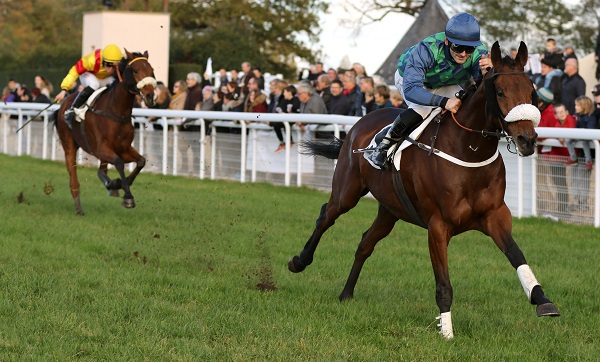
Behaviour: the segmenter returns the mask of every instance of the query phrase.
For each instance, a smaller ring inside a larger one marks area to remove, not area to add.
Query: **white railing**
[[[352,126],[359,118],[333,115],[281,114],[133,109],[134,121],[138,126],[134,145],[149,161],[144,171],[176,175],[185,174],[204,179],[234,179],[243,182],[263,181],[290,186],[295,175],[295,186],[308,186],[329,191],[335,162],[300,155],[291,142],[292,133],[296,142],[304,137],[313,137],[320,131],[337,137]],[[515,217],[541,216],[600,227],[600,168],[600,162],[596,157],[593,172],[582,172],[584,165],[564,167],[560,161],[551,161],[535,156],[524,158],[508,152],[506,142],[502,141],[500,147],[507,171],[507,191],[504,199]],[[6,154],[25,155],[54,160],[63,160],[60,142],[48,116],[59,106],[55,105],[40,113],[48,104],[18,103],[0,104],[0,129],[1,151]],[[537,128],[539,136],[547,139],[539,144],[560,146],[557,137],[592,141],[592,147],[599,151],[600,130]],[[283,122],[285,129],[286,147],[282,157],[271,152],[279,143],[268,125],[263,122]],[[94,166],[96,160],[79,152],[78,163]],[[585,205],[579,204],[579,210],[567,210],[575,205],[573,199],[575,194],[585,198]],[[560,192],[563,183],[569,191],[568,200]],[[296,126],[296,122],[307,124],[305,134]],[[185,132],[184,125],[198,127],[197,131]],[[157,122],[151,124],[146,120],[150,116],[159,118]],[[39,113],[39,118],[29,124],[25,124]],[[153,130],[156,126],[162,126],[162,131]]]

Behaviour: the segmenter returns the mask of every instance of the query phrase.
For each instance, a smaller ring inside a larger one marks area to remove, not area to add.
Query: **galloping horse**
[[[119,188],[124,190],[122,205],[127,208],[135,208],[135,202],[130,190],[131,185],[147,161],[132,146],[134,135],[134,128],[131,117],[135,97],[138,93],[149,107],[154,104],[154,91],[156,82],[152,67],[148,61],[148,53],[130,53],[126,50],[126,57],[119,62],[118,71],[119,81],[114,83],[103,93],[99,97],[93,106],[87,112],[82,122],[74,122],[72,130],[68,128],[64,118],[64,113],[75,99],[75,93],[66,99],[58,111],[56,124],[65,155],[66,166],[70,176],[70,187],[77,215],[84,215],[80,201],[80,185],[77,177],[76,166],[76,154],[79,147],[100,160],[98,175],[100,179],[109,191],[109,195],[119,197]],[[107,174],[107,169],[108,163],[113,164],[120,177],[111,181]],[[127,178],[124,169],[125,163],[136,161],[136,167]]]
[[[349,277],[339,299],[344,300],[352,298],[361,269],[379,241],[390,233],[399,219],[421,226],[428,230],[428,246],[436,283],[436,301],[440,311],[440,333],[447,338],[453,337],[450,311],[453,295],[448,268],[448,247],[451,237],[469,230],[477,230],[491,237],[516,270],[529,301],[537,306],[537,316],[559,316],[558,310],[545,295],[512,236],[512,216],[504,200],[506,181],[504,162],[498,152],[499,137],[507,137],[522,156],[529,156],[534,152],[537,136],[534,127],[540,121],[536,93],[524,70],[528,57],[527,46],[521,42],[516,59],[502,58],[499,43],[495,42],[491,51],[492,67],[477,88],[473,86],[456,114],[445,113],[439,123],[431,122],[421,135],[420,140],[435,140],[434,144],[411,146],[401,152],[400,170],[376,170],[364,159],[363,154],[352,151],[367,147],[375,134],[394,119],[399,111],[395,109],[385,109],[371,113],[359,120],[348,133],[344,141],[336,140],[329,144],[306,142],[307,153],[338,160],[333,178],[331,198],[322,207],[313,233],[300,253],[289,260],[288,267],[291,272],[301,272],[312,263],[315,250],[323,234],[339,216],[355,207],[361,197],[370,192],[379,202],[378,214],[372,225],[362,236]]]

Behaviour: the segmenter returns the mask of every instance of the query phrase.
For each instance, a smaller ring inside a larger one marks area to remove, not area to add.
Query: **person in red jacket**
[[[75,119],[74,109],[81,107],[93,92],[102,86],[110,85],[115,79],[113,75],[116,74],[116,68],[123,57],[123,54],[118,46],[114,44],[109,44],[103,49],[99,49],[83,57],[74,65],[71,68],[61,83],[61,90],[54,99],[58,104],[62,101],[78,79],[85,88],[79,93],[68,110],[65,111],[65,120],[70,129]]]

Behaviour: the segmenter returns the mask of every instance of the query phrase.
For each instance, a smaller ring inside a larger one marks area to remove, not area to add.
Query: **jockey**
[[[479,79],[491,65],[491,61],[487,56],[487,51],[480,40],[480,28],[478,23],[472,15],[467,13],[460,13],[449,19],[445,31],[430,36],[409,48],[399,57],[398,68],[395,74],[395,84],[408,106],[408,110],[400,114],[395,120],[386,135],[367,159],[377,169],[386,168],[387,152],[392,145],[402,141],[407,134],[418,125],[437,107],[441,107],[453,113],[457,113],[462,101],[454,95],[461,89],[460,85],[470,80],[470,78]]]
[[[93,92],[102,86],[110,85],[115,79],[113,76],[119,63],[124,56],[118,46],[114,44],[109,44],[101,50],[99,49],[83,57],[71,68],[61,84],[61,92],[56,95],[55,102],[60,103],[75,83],[78,77],[85,88],[77,95],[70,108],[65,111],[65,120],[70,129],[75,118],[74,109],[82,106]]]

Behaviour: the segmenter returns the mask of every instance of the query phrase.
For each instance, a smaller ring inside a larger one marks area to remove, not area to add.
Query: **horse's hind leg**
[[[108,191],[108,195],[114,197],[119,197],[119,192],[118,190],[122,188],[121,184],[121,180],[119,178],[111,180],[108,176],[107,168],[109,163],[103,162],[102,161],[98,170],[98,176],[102,183],[104,184]]]
[[[536,311],[538,316],[559,316],[560,314],[558,310],[550,300],[545,296],[541,286],[536,279],[531,269],[527,264],[523,254],[512,237],[512,218],[507,206],[503,205],[498,211],[488,213],[484,221],[484,230],[494,241],[498,247],[506,256],[512,265],[517,271],[518,276],[524,290],[531,304],[537,305]]]
[[[319,216],[316,222],[316,226],[310,238],[309,238],[300,254],[292,257],[288,262],[288,269],[295,273],[302,272],[306,267],[312,263],[315,251],[320,240],[325,231],[334,224],[336,219],[341,215],[354,207],[365,193],[359,184],[360,180],[356,179],[355,186],[345,189],[341,196],[333,197],[337,194],[335,188],[333,191],[328,203],[323,205]]]
[[[78,147],[67,129],[61,131],[60,135],[65,155],[65,162],[70,178],[70,190],[74,203],[76,214],[82,216],[84,215],[80,200],[80,184],[78,180],[76,167],[77,169],[76,156]]]
[[[370,228],[364,233],[356,251],[353,265],[345,286],[340,296],[339,295],[340,301],[350,299],[353,297],[353,293],[361,270],[367,258],[372,254],[377,243],[391,232],[398,219],[380,204],[378,214]]]
[[[451,314],[450,310],[453,298],[453,290],[450,281],[448,266],[448,245],[452,234],[446,223],[436,217],[432,217],[429,222],[428,227],[428,242],[430,257],[434,273],[436,284],[436,302],[440,311],[439,321],[440,333],[447,339],[453,338],[453,329],[451,321]]]

